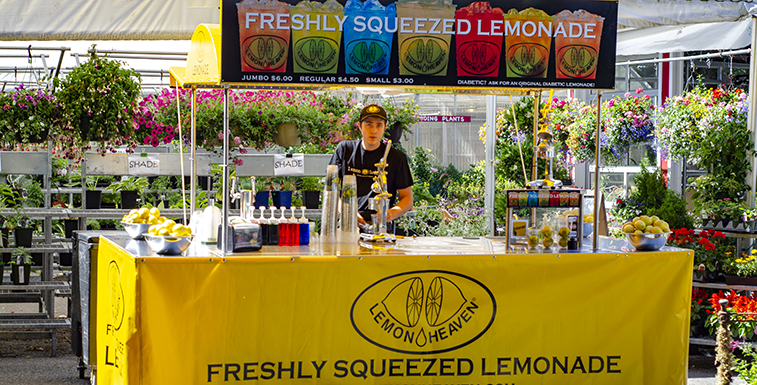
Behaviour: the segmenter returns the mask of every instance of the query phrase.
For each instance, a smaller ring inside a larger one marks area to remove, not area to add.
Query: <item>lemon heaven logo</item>
[[[366,39],[352,42],[347,46],[346,51],[347,59],[346,61],[349,68],[357,73],[371,74],[383,72],[389,64],[389,47],[385,42],[378,40]]]
[[[491,73],[498,69],[499,63],[499,48],[493,43],[482,41],[473,41],[462,44],[459,51],[458,58],[460,62],[460,67],[467,73],[475,75],[486,75]]]
[[[591,76],[596,69],[596,64],[598,52],[592,47],[581,45],[569,45],[560,49],[556,56],[559,58],[557,67],[560,72],[566,76],[573,78],[585,78]]]
[[[322,37],[308,37],[298,41],[294,47],[294,57],[297,65],[303,70],[310,72],[325,72],[333,69],[338,64],[338,43],[334,40]]]
[[[276,70],[286,63],[288,46],[287,41],[280,37],[269,35],[256,35],[246,39],[243,44],[244,60],[249,66],[258,70]]]
[[[376,346],[395,352],[413,354],[432,354],[453,351],[469,344],[481,337],[492,326],[496,313],[496,302],[492,293],[486,286],[474,279],[454,272],[431,270],[408,272],[390,276],[375,282],[358,295],[351,308],[351,320],[354,328],[360,336]]]
[[[508,52],[508,69],[517,76],[529,77],[542,75],[547,69],[549,50],[545,47],[541,45],[532,43],[522,43],[513,45]]]
[[[422,36],[424,37],[416,37],[405,40],[400,48],[401,65],[410,72],[417,75],[435,75],[444,71],[447,65],[449,48],[448,43],[444,40],[439,38]]]
[[[115,330],[119,330],[123,323],[125,306],[124,300],[123,289],[120,282],[121,276],[119,267],[115,261],[111,261],[109,264],[108,277],[108,281],[110,285],[110,300],[111,300],[113,323]]]

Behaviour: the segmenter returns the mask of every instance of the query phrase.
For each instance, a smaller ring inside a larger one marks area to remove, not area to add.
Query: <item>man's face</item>
[[[383,138],[386,127],[386,120],[376,117],[369,117],[360,122],[360,130],[362,135],[363,147],[367,150],[371,151],[377,149],[380,145]]]

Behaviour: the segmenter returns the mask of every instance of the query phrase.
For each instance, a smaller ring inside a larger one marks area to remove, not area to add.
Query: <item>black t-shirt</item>
[[[376,164],[380,162],[386,150],[386,144],[382,143],[377,150],[367,151],[362,147],[361,140],[352,141],[343,141],[339,143],[329,163],[339,167],[339,175],[342,181],[345,175],[356,175],[358,203],[358,211],[364,212],[369,211],[369,199],[377,195],[370,190],[378,171]],[[388,193],[392,194],[390,201],[390,208],[398,201],[398,190],[412,186],[413,182],[411,173],[406,156],[399,150],[391,148],[388,155],[387,182]]]

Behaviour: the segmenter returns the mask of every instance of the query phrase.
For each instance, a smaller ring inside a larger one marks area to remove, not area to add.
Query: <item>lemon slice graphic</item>
[[[417,277],[413,277],[402,282],[395,286],[387,295],[382,302],[389,315],[396,321],[406,327],[412,327],[418,324],[421,314],[423,306],[423,283],[421,279]]]
[[[425,315],[429,326],[435,327],[444,324],[458,314],[467,301],[459,287],[447,278],[439,277],[435,277],[429,286],[426,301]]]

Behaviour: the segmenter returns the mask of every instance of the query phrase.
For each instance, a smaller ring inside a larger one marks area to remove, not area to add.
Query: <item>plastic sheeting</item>
[[[706,23],[729,22],[739,21],[749,15],[751,9],[756,6],[752,1],[678,0],[620,0],[618,12],[618,29],[631,28],[647,28],[661,26]]]
[[[0,40],[190,40],[195,27],[202,23],[219,24],[219,0],[65,0],[0,0]]]
[[[752,19],[746,19],[741,21],[733,22],[705,23],[654,27],[650,28],[623,30],[618,32],[616,56],[628,56],[667,52],[703,51],[710,50],[728,50],[741,48],[751,45]]]
[[[751,44],[752,24],[751,15],[757,14],[757,5],[751,1],[707,1],[671,0],[667,1],[653,0],[619,0],[617,56],[627,56],[666,52],[675,52],[736,49],[745,47]]]
[[[67,0],[0,0],[0,40],[189,40],[196,26],[203,23],[219,24],[219,0]],[[750,44],[751,26],[748,15],[757,13],[757,5],[753,1],[679,0],[619,0],[617,56],[626,56],[665,52],[730,49],[741,48]]]

